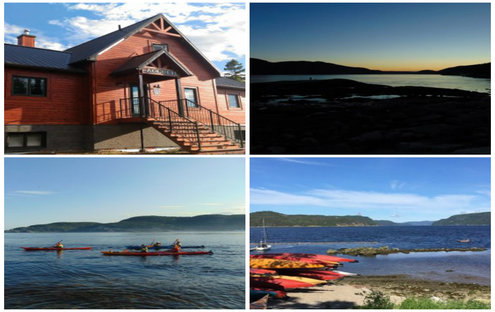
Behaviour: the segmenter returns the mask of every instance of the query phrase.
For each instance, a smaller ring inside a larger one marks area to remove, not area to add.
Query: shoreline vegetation
[[[385,255],[399,253],[407,254],[411,253],[420,252],[452,252],[456,251],[463,252],[473,252],[486,251],[487,248],[474,247],[464,248],[428,248],[408,249],[390,248],[387,246],[383,246],[379,247],[369,247],[347,248],[341,248],[337,250],[331,249],[327,250],[327,254],[341,254],[355,256],[361,256],[370,257],[378,255]]]
[[[335,309],[362,308],[387,309],[397,308],[408,309],[437,309],[441,308],[470,309],[490,309],[491,291],[490,286],[467,283],[454,283],[412,278],[405,275],[385,275],[383,276],[369,276],[347,277],[337,283],[314,288],[310,290],[299,290],[291,291],[288,299],[269,299],[268,308],[273,309],[304,309],[309,308],[324,309],[328,308]]]
[[[447,218],[435,221],[415,221],[398,223],[386,220],[374,220],[365,216],[336,216],[314,215],[304,215],[300,214],[294,215],[290,215],[269,211],[250,212],[250,227],[261,227],[264,220],[267,227],[341,227],[364,226],[408,226],[412,225],[421,226],[454,226],[458,225],[467,226],[477,226],[490,225],[491,219],[491,212],[474,213],[454,215]]]
[[[459,66],[451,67],[436,71],[432,70],[406,71],[388,71],[376,70],[360,67],[353,67],[324,62],[318,61],[293,61],[271,62],[265,60],[254,58],[250,58],[250,71],[251,75],[320,75],[343,74],[433,74],[463,76],[477,78],[490,78],[491,72],[491,63],[487,63],[471,65]]]
[[[210,215],[200,215],[192,217],[176,217],[154,216],[142,216],[125,219],[118,222],[112,223],[82,222],[59,222],[47,224],[34,225],[5,230],[5,233],[34,233],[57,232],[138,232],[145,231],[149,232],[160,231],[185,231],[192,230],[194,231],[245,230],[245,216],[241,214],[237,215],[228,215],[212,214]]]
[[[255,154],[445,154],[490,154],[490,94],[453,89],[422,87],[393,87],[384,85],[368,84],[345,79],[284,81],[251,84],[251,118],[252,122],[251,151]]]

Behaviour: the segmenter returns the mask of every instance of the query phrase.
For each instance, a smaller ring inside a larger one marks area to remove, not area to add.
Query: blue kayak
[[[174,247],[173,245],[163,245],[159,246],[148,246],[148,249],[160,250],[161,249],[170,249]],[[205,248],[204,244],[199,246],[181,246],[181,249],[200,249]],[[139,250],[143,247],[141,246],[136,245],[134,246],[126,246],[127,249],[135,250]]]

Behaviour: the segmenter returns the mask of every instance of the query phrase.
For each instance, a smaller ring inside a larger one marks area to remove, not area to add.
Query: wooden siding
[[[36,70],[12,68],[5,68],[5,100],[4,121],[6,125],[25,124],[31,125],[42,124],[48,125],[51,124],[89,124],[89,105],[88,101],[89,91],[87,87],[87,76],[85,75],[60,72],[49,72]],[[45,97],[33,96],[24,96],[12,95],[12,78],[14,75],[30,77],[47,78],[47,94]]]
[[[189,47],[179,38],[141,32],[132,36],[98,56],[95,66],[96,81],[95,88],[96,94],[95,123],[113,123],[120,110],[119,99],[129,96],[128,84],[138,84],[138,74],[119,77],[110,76],[112,72],[123,64],[131,57],[150,52],[154,43],[164,43],[168,45],[170,53],[190,70],[195,75],[181,79],[182,88],[197,87],[200,104],[217,112],[215,93],[212,82],[215,75],[195,51]],[[150,91],[151,98],[157,101],[177,100],[175,81],[171,80],[149,83],[150,89],[157,84],[160,88],[160,94],[156,95]]]
[[[219,113],[220,114],[236,122],[241,124],[245,124],[245,107],[246,109],[245,100],[245,92],[244,90],[224,88],[219,86],[217,89],[217,97],[218,101]],[[233,108],[229,106],[228,101],[228,94],[236,94],[238,97],[240,108]]]

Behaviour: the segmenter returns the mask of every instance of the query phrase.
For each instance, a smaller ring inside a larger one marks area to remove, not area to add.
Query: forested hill
[[[491,225],[491,212],[483,212],[481,213],[476,213],[464,214],[454,215],[448,218],[437,221],[432,224],[435,226],[439,226],[462,225]]]
[[[255,212],[250,214],[250,226],[262,226],[264,220],[266,226],[320,226],[324,227],[337,226],[373,226],[378,224],[368,217],[358,216],[334,216],[312,215],[289,215],[268,211],[264,211],[262,212]]]
[[[143,216],[130,218],[114,223],[78,222],[60,222],[47,224],[33,225],[26,227],[18,227],[4,232],[11,233],[44,232],[131,232],[154,231],[188,231],[192,230],[199,231],[245,230],[245,215],[224,215],[214,214],[210,215],[202,215],[191,217],[174,217],[152,216]]]

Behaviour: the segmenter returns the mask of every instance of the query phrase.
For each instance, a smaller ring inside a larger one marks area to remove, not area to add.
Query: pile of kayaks
[[[273,253],[269,254],[256,254],[250,256],[250,300],[252,303],[267,297],[282,298],[287,296],[286,292],[294,289],[312,287],[335,282],[347,276],[355,276],[356,274],[341,271],[336,269],[344,263],[358,262],[358,260],[327,255],[300,253]]]

